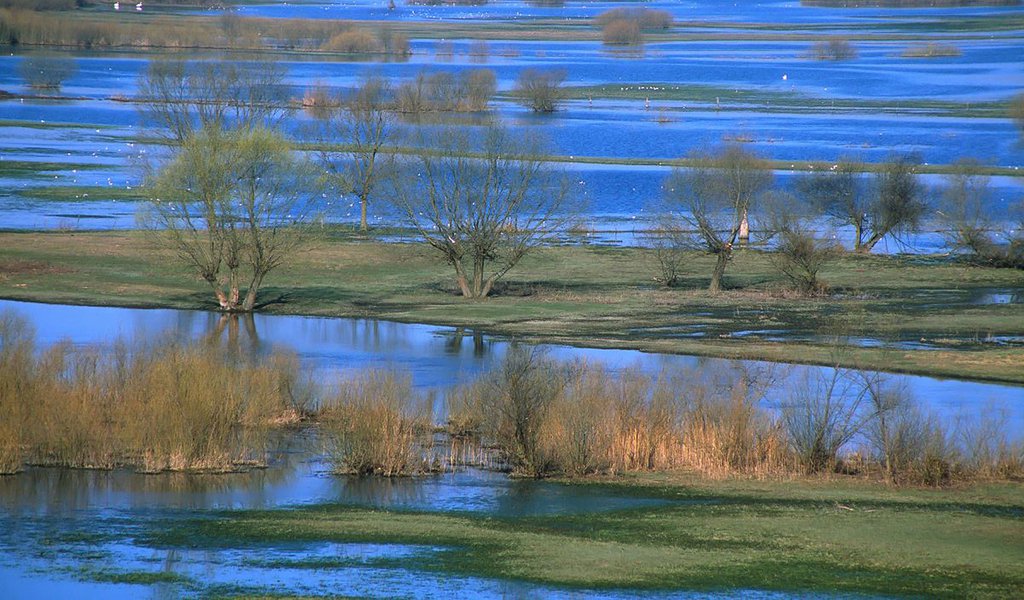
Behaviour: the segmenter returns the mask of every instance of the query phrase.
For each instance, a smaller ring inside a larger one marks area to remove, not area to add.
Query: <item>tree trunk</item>
[[[716,262],[713,270],[711,282],[708,289],[712,293],[717,293],[721,291],[721,284],[726,268],[727,264],[731,257],[731,250],[723,249],[716,255]]]
[[[261,274],[253,277],[248,289],[244,300],[241,307],[242,311],[248,312],[253,311],[255,304],[260,286],[261,288],[263,276]]]
[[[859,247],[858,252],[866,254],[871,253],[873,248],[885,235],[877,232],[872,234],[870,238]]]
[[[748,211],[744,210],[742,216],[738,231],[738,237],[741,244],[745,246],[749,243],[749,224],[747,212]]]
[[[367,215],[368,197],[364,194],[360,194],[360,205],[361,214],[360,227],[360,231],[364,232],[368,231]]]
[[[485,296],[484,289],[484,269],[485,265],[483,257],[476,257],[474,260],[472,290],[474,298],[481,298]]]

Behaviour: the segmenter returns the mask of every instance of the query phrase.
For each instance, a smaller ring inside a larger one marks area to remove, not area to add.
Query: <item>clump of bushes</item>
[[[911,46],[904,50],[901,55],[906,58],[926,58],[957,57],[962,55],[961,50],[956,46],[949,44],[945,44],[934,42],[929,42],[924,44]]]
[[[210,344],[183,345],[168,341],[152,345],[117,343],[112,351],[74,349],[68,344],[57,344],[41,352],[25,320],[9,313],[0,314],[0,429],[0,472],[15,472],[25,464],[94,468],[130,467],[145,471],[186,470],[225,471],[265,461],[265,435],[271,424],[293,422],[304,408],[296,401],[297,363],[293,356],[278,355],[260,362],[239,359]]]
[[[603,27],[610,23],[617,21],[633,21],[643,30],[666,30],[672,27],[674,21],[671,13],[667,11],[647,8],[637,8],[621,7],[601,12],[594,20],[595,25]]]
[[[526,69],[520,73],[513,91],[513,95],[519,103],[535,112],[542,113],[548,113],[556,111],[559,105],[565,99],[565,92],[562,86],[566,76],[566,72],[559,70],[550,70]]]
[[[656,30],[667,30],[673,25],[673,19],[672,14],[666,11],[643,8],[616,8],[601,13],[594,20],[594,24],[602,29],[602,39],[604,44],[624,46],[639,45],[643,41],[642,32]]]
[[[825,41],[821,41],[814,43],[809,51],[809,56],[815,60],[826,60],[837,61],[850,60],[857,57],[857,49],[847,40],[842,38],[834,37]]]
[[[407,81],[398,86],[395,95],[395,108],[397,112],[407,115],[416,115],[432,112],[457,111],[477,112],[486,110],[496,90],[496,78],[494,72],[488,69],[472,69],[454,73],[443,71],[432,73],[421,71],[413,80]]]
[[[77,71],[77,64],[74,58],[54,55],[30,55],[21,60],[18,66],[19,73],[31,89],[59,89],[65,81],[73,76]]]
[[[402,476],[435,470],[436,464],[432,459],[431,444],[433,436],[431,398],[422,396],[413,389],[409,376],[399,376],[392,372],[374,371],[341,383],[335,396],[327,401],[319,410],[318,419],[329,434],[329,443],[336,471],[347,474],[361,475]]]

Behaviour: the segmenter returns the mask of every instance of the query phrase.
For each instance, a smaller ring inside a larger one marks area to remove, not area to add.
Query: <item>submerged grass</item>
[[[1024,533],[1020,485],[941,492],[895,492],[870,486],[793,481],[786,482],[708,481],[679,473],[668,475],[641,475],[615,489],[622,493],[669,499],[666,505],[600,514],[510,518],[371,510],[348,507],[320,506],[293,510],[233,512],[151,533],[148,542],[159,546],[216,548],[289,542],[365,542],[446,546],[447,552],[422,554],[401,564],[407,569],[527,581],[570,588],[606,588],[725,591],[751,589],[810,592],[883,594],[887,596],[970,597],[996,598],[1017,596],[1024,588],[1024,548],[1017,542]]]

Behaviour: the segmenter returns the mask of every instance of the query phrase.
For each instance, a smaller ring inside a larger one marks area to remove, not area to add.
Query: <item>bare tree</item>
[[[854,230],[854,251],[868,253],[887,235],[899,240],[917,229],[926,209],[922,187],[916,178],[916,163],[910,156],[901,156],[883,164],[875,176],[873,185],[868,185],[859,174],[859,165],[845,160],[839,162],[830,170],[813,174],[800,181],[799,188],[818,209],[837,224],[853,226]]]
[[[941,193],[939,216],[943,220],[947,241],[953,249],[966,252],[970,259],[978,263],[999,267],[1024,268],[1024,211],[1019,215],[1010,215],[1009,220],[997,223],[986,208],[985,201],[990,192],[990,179],[982,171],[981,164],[971,159],[963,159],[954,164],[954,171],[945,177],[945,185]]]
[[[157,171],[146,185],[152,200],[147,215],[149,223],[175,252],[183,263],[211,286],[220,309],[226,312],[248,312],[255,308],[259,290],[268,274],[279,267],[292,254],[300,240],[301,226],[309,210],[304,189],[299,186],[303,167],[295,158],[288,143],[277,134],[262,128],[224,132],[214,128],[201,130],[185,138],[173,157]]]
[[[414,159],[415,175],[391,178],[390,196],[393,203],[411,226],[454,267],[459,288],[465,298],[483,298],[489,295],[494,285],[532,249],[552,236],[567,217],[568,184],[540,158],[542,154],[536,141],[515,137],[497,126],[491,126],[483,132],[479,150],[469,154],[466,149],[473,146],[467,131],[455,129],[441,130],[420,144],[432,150],[419,153]]]
[[[728,263],[732,257],[734,247],[748,222],[748,216],[757,197],[770,186],[773,176],[767,163],[755,155],[736,145],[728,145],[712,154],[697,152],[690,155],[691,166],[685,169],[675,168],[664,186],[667,201],[679,207],[678,217],[690,228],[689,244],[716,256],[716,261],[708,290],[715,293],[721,290],[722,280]]]
[[[392,110],[390,86],[385,79],[378,77],[367,77],[350,97],[329,104],[333,109],[324,111],[321,121],[323,149],[320,153],[320,162],[325,167],[339,189],[357,195],[360,206],[360,231],[368,231],[368,207],[371,196],[384,175],[389,171],[392,162],[391,157],[383,152],[394,131],[394,114]],[[343,149],[332,149],[331,141],[341,142]]]
[[[199,61],[189,62],[176,59],[168,60],[151,60],[139,84],[139,95],[145,115],[158,129],[159,133],[175,143],[180,143],[200,129],[216,128],[224,131],[235,129],[273,128],[288,114],[287,91],[283,85],[284,69],[274,62]]]
[[[566,73],[560,70],[552,70],[544,71],[530,68],[521,72],[517,80],[513,95],[518,99],[519,103],[531,109],[535,112],[548,113],[556,111],[559,105],[565,97],[565,93],[561,86],[565,79]]]

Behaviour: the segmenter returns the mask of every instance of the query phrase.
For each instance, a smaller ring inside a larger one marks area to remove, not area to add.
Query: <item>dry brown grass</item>
[[[404,476],[435,470],[432,452],[432,398],[418,393],[412,387],[410,378],[385,371],[373,371],[341,383],[337,394],[320,409],[318,417],[329,437],[328,442],[337,472],[357,475]]]
[[[29,325],[9,312],[0,316],[0,415],[0,471],[13,472],[25,464],[87,468],[131,467],[146,471],[185,470],[224,471],[264,462],[264,435],[273,420],[296,410],[293,401],[297,368],[295,359],[280,355],[260,362],[239,359],[208,343],[186,346],[167,341],[149,345],[117,343],[113,349],[79,349],[63,342],[39,352]]]

